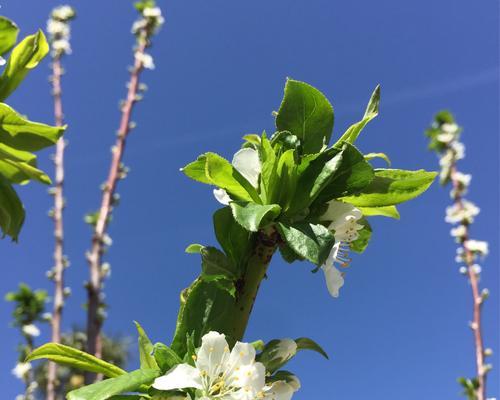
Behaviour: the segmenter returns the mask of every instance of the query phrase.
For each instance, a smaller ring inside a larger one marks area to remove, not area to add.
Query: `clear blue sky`
[[[182,251],[191,242],[215,244],[210,218],[217,206],[208,187],[188,180],[177,169],[208,149],[230,157],[239,146],[242,134],[273,129],[272,111],[278,108],[286,76],[305,81],[321,89],[335,105],[335,137],[361,116],[370,93],[378,82],[382,85],[381,115],[365,130],[359,144],[363,151],[387,152],[395,167],[437,169],[437,159],[426,150],[426,140],[422,133],[436,111],[449,107],[463,126],[467,155],[460,168],[473,174],[470,197],[483,209],[473,228],[473,236],[491,241],[491,253],[484,265],[483,281],[493,293],[485,309],[485,341],[498,353],[499,300],[498,249],[498,5],[496,1],[430,0],[407,2],[396,1],[264,0],[244,1],[200,0],[160,1],[167,21],[152,50],[157,68],[143,76],[150,89],[133,116],[138,124],[129,141],[125,160],[132,172],[119,188],[122,200],[110,229],[114,243],[108,256],[114,272],[105,287],[111,308],[105,331],[135,335],[132,319],[139,320],[155,340],[170,341],[177,312],[179,293],[199,272],[199,259]],[[322,275],[312,275],[308,263],[287,265],[276,256],[262,288],[247,333],[247,339],[310,336],[323,345],[332,358],[327,362],[315,354],[303,353],[288,366],[301,378],[303,387],[294,399],[444,400],[458,398],[457,376],[474,374],[472,335],[466,324],[471,317],[470,289],[453,261],[455,248],[443,217],[449,194],[435,184],[423,197],[401,207],[401,221],[373,220],[375,235],[365,255],[356,256],[339,299],[329,298]],[[65,61],[64,96],[70,146],[67,151],[67,252],[73,264],[66,275],[74,294],[68,301],[64,326],[84,321],[82,283],[88,273],[84,255],[90,244],[90,231],[82,220],[84,214],[98,207],[100,183],[105,179],[119,118],[118,101],[125,95],[126,67],[132,61],[130,26],[135,16],[128,0],[88,1],[72,1],[79,14],[73,30],[73,54]],[[46,214],[51,201],[44,187],[32,184],[20,190],[27,205],[27,219],[18,246],[4,239],[0,244],[3,274],[0,293],[12,290],[20,280],[37,287],[48,287],[44,272],[52,265],[52,225]],[[52,121],[52,106],[47,80],[48,64],[46,60],[11,99],[11,104],[35,120]],[[0,306],[0,380],[4,399],[12,399],[22,387],[11,375],[18,336],[8,325],[11,306]],[[17,21],[25,35],[44,25],[50,9],[60,2],[49,0],[3,0],[1,12]],[[499,396],[498,355],[491,360],[497,367],[489,379],[490,396]],[[51,169],[47,152],[41,155],[43,167]],[[47,328],[39,343],[47,339]]]

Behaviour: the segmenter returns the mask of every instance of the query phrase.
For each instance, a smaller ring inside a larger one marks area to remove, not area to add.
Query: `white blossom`
[[[59,35],[67,37],[69,37],[70,33],[70,30],[68,24],[64,22],[58,21],[60,20],[49,19],[47,22],[47,32],[52,35]]]
[[[143,13],[142,11],[144,17],[153,18],[157,18],[161,16],[162,15],[161,10],[159,7],[147,7],[143,9]]]
[[[0,66],[2,66],[6,64],[6,62],[5,58],[4,58],[0,56]]]
[[[37,337],[40,335],[40,331],[38,327],[37,327],[33,324],[27,324],[29,325],[24,325],[22,326],[22,330],[23,334],[24,334],[31,337]]]
[[[71,54],[72,50],[69,41],[66,39],[58,39],[53,41],[52,42],[52,50],[57,53],[60,53]]]
[[[343,286],[344,282],[343,274],[335,267],[335,263],[345,268],[349,264],[350,260],[349,255],[350,243],[359,237],[358,231],[364,227],[356,222],[362,217],[361,211],[350,204],[334,200],[328,202],[328,207],[320,220],[330,222],[328,228],[334,232],[335,242],[326,261],[322,267],[325,277],[328,289],[332,297],[339,297],[339,289]]]
[[[136,52],[135,55],[135,59],[141,63],[143,67],[147,69],[151,69],[151,70],[155,68],[154,61],[151,55],[144,53],[140,52]]]
[[[20,362],[16,364],[16,365],[12,370],[12,374],[19,379],[23,379],[25,378],[27,373],[31,370],[32,367],[30,363],[22,362]]]
[[[446,214],[445,221],[449,223],[459,223],[463,222],[472,223],[475,217],[479,214],[480,210],[475,204],[466,200],[464,200],[459,203],[454,204],[446,208]]]
[[[132,28],[131,30],[133,34],[136,34],[143,29],[147,27],[148,23],[147,24],[147,20],[143,19],[139,19],[133,23]]]
[[[472,175],[468,174],[466,174],[456,171],[453,175],[453,179],[462,185],[466,187],[469,186],[472,178]]]
[[[465,225],[458,225],[450,230],[450,233],[452,237],[458,238],[462,238],[466,235],[467,231],[467,229]]]
[[[291,384],[283,381],[273,382],[271,385],[266,385],[264,388],[260,397],[257,397],[257,399],[282,400],[290,400],[297,389]]]
[[[445,133],[454,134],[458,133],[459,129],[458,125],[455,123],[443,123],[440,127],[441,130]]]
[[[258,152],[254,149],[250,148],[243,148],[234,154],[232,161],[233,166],[251,185],[257,189],[259,178],[262,168]],[[231,199],[228,193],[223,189],[218,188],[213,191],[215,199],[221,203],[221,204],[228,205]]]
[[[178,364],[171,369],[163,376],[156,379],[152,386],[159,390],[179,390],[189,388],[197,389],[196,399],[205,400],[219,399],[224,400],[252,400],[265,397],[265,368],[263,364],[255,361],[255,350],[252,344],[237,342],[231,351],[223,334],[212,331],[203,336],[201,346],[196,353],[194,367],[188,364]],[[276,396],[275,400],[289,398]]]
[[[450,146],[454,152],[455,154],[455,159],[458,160],[463,159],[465,156],[465,146],[463,143],[456,141],[454,141]]]
[[[478,264],[473,264],[471,267],[472,271],[477,275],[479,275],[481,273],[482,269],[480,265]]]
[[[455,136],[453,133],[441,133],[436,136],[436,139],[440,142],[447,144],[454,140]]]
[[[484,256],[488,255],[489,251],[488,242],[484,241],[472,240],[466,240],[464,244],[468,250],[472,252],[477,253],[484,257]]]
[[[63,20],[67,20],[72,18],[75,16],[75,12],[73,8],[72,7],[67,5],[63,5],[56,8],[52,11],[52,17],[56,19]]]

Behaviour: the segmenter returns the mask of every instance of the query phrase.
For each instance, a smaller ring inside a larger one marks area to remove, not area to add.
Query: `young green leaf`
[[[311,350],[316,352],[320,354],[327,359],[329,358],[327,354],[318,343],[309,338],[303,337],[301,338],[295,339],[295,341],[297,345],[297,350]]]
[[[59,364],[67,365],[85,371],[100,373],[109,378],[117,377],[126,373],[127,372],[118,367],[95,357],[89,354],[71,347],[55,343],[47,343],[30,353],[26,360],[27,362],[39,359],[47,359],[55,362]]]
[[[246,202],[231,202],[230,205],[234,219],[247,230],[252,232],[256,232],[261,228],[273,222],[279,215],[281,211],[281,208],[278,204],[262,205]]]
[[[0,77],[0,101],[4,101],[19,85],[30,71],[37,66],[40,61],[45,57],[49,50],[49,47],[45,36],[40,29],[36,34],[28,36],[24,39],[13,49],[3,73]]]
[[[351,242],[350,247],[352,251],[359,253],[363,253],[366,249],[368,245],[372,235],[372,229],[369,223],[366,218],[362,218],[357,222],[364,227],[358,231],[358,237],[355,241]]]
[[[313,202],[330,183],[334,178],[336,173],[342,164],[343,152],[335,149],[329,149],[328,151],[318,154],[318,156],[313,158],[303,158],[301,163],[297,169],[298,173],[297,186],[301,190],[297,190],[286,213],[290,215],[301,212],[312,204]]]
[[[340,164],[336,170],[334,175],[329,181],[327,186],[319,193],[316,204],[321,204],[337,198],[343,196],[359,192],[369,184],[373,180],[374,174],[373,169],[370,164],[366,161],[362,153],[354,146],[345,142],[342,146],[342,154]]]
[[[155,343],[153,350],[153,354],[157,364],[162,372],[164,373],[176,365],[184,361],[169,347],[162,343]]]
[[[346,142],[352,144],[354,143],[361,132],[368,122],[369,122],[377,116],[379,111],[380,95],[380,85],[378,85],[373,92],[369,101],[362,120],[350,126],[337,142],[335,146],[343,142]]]
[[[7,18],[0,15],[0,56],[4,55],[7,52],[15,45],[19,31],[19,29],[15,23]]]
[[[31,152],[40,150],[46,147],[54,145],[64,132],[65,127],[54,127],[47,125],[30,121],[24,118],[6,104],[0,103],[0,142],[16,150]]]
[[[286,83],[284,97],[278,112],[276,119],[276,126],[278,131],[288,131],[297,136],[302,142],[302,146],[304,154],[309,154],[319,152],[329,141],[332,134],[334,119],[334,114],[332,106],[324,95],[318,90],[304,82],[288,79]]]
[[[204,245],[193,243],[195,244],[190,244],[185,250],[186,253],[191,254],[200,254],[202,249],[206,246],[202,246]]]
[[[257,203],[261,203],[261,200],[255,188],[225,159],[214,153],[205,153],[206,159],[205,170],[207,178],[211,181],[212,184],[226,190],[230,194],[239,199],[249,201],[253,201]]]
[[[200,155],[197,160],[190,163],[185,166],[181,170],[185,175],[194,180],[203,183],[208,184],[212,184],[211,180],[207,177],[206,172],[206,155]]]
[[[69,392],[67,396],[67,400],[106,400],[115,395],[130,392],[138,391],[142,385],[149,385],[162,373],[157,369],[139,369],[118,377],[109,379],[83,387],[79,389]]]
[[[387,164],[389,166],[391,166],[391,162],[388,156],[384,153],[369,153],[364,156],[367,161],[369,161],[376,158],[380,158],[384,160]]]
[[[141,369],[158,369],[158,365],[155,359],[152,354],[153,350],[153,346],[149,338],[142,327],[138,322],[134,321],[138,332],[138,342],[140,361],[140,365]]]
[[[400,215],[396,207],[397,206],[385,206],[383,207],[358,207],[362,212],[364,216],[383,216],[392,218],[396,219],[400,219]]]
[[[354,206],[367,207],[383,207],[398,204],[412,199],[425,192],[432,183],[437,174],[436,172],[429,172],[422,170],[414,171],[410,171],[391,169],[376,169],[373,181],[358,194],[342,198],[343,201],[353,204]]]
[[[25,210],[16,192],[6,179],[0,175],[0,227],[4,236],[8,235],[15,241],[19,240],[17,239],[25,218]]]
[[[216,211],[213,216],[213,221],[215,234],[218,241],[225,253],[232,261],[233,265],[238,265],[243,262],[249,245],[250,245],[250,233],[234,220],[230,207],[225,207]]]
[[[301,223],[289,225],[282,223],[278,223],[277,228],[282,238],[295,253],[301,257],[306,259],[319,266],[324,263],[329,254],[331,249],[335,242],[334,236],[329,232],[327,228],[322,225],[317,225],[306,223]]]

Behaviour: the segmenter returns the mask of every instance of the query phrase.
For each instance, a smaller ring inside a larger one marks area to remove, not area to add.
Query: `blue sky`
[[[273,128],[272,111],[278,109],[286,76],[308,82],[322,90],[333,103],[336,116],[334,138],[361,116],[370,94],[378,82],[382,85],[381,115],[364,130],[359,145],[364,152],[387,152],[396,168],[436,170],[436,156],[426,151],[426,141],[422,133],[436,111],[449,107],[463,126],[467,155],[460,168],[473,174],[470,198],[483,209],[473,228],[473,236],[491,242],[491,253],[483,265],[483,281],[493,294],[485,309],[485,342],[499,353],[498,200],[498,3],[491,0],[473,2],[452,0],[408,2],[395,1],[255,0],[251,2],[212,0],[159,1],[167,21],[152,50],[157,70],[143,74],[149,90],[133,116],[139,127],[131,134],[125,160],[132,172],[119,188],[122,200],[110,229],[114,242],[107,258],[113,266],[112,278],[106,284],[107,299],[111,308],[105,331],[134,336],[133,318],[140,321],[154,340],[169,342],[173,331],[180,291],[199,273],[199,257],[183,254],[187,243],[215,244],[210,218],[217,206],[208,187],[188,180],[177,169],[208,149],[229,157],[239,148],[241,135]],[[402,220],[373,219],[374,237],[365,255],[355,256],[339,299],[330,299],[321,274],[312,275],[308,263],[286,264],[277,257],[273,260],[268,280],[263,284],[247,332],[247,340],[309,336],[321,343],[332,357],[329,362],[312,353],[302,353],[287,367],[301,378],[303,387],[294,399],[455,399],[460,391],[455,378],[474,375],[472,337],[467,325],[471,315],[470,288],[453,261],[455,249],[443,211],[450,200],[448,191],[434,185],[424,196],[400,208]],[[66,277],[74,292],[65,311],[65,326],[83,322],[84,280],[89,272],[83,255],[90,245],[90,230],[83,222],[83,215],[99,206],[99,185],[105,178],[119,117],[118,102],[125,94],[126,68],[131,62],[133,10],[125,0],[72,1],[79,15],[73,30],[73,54],[65,61],[64,102],[68,124],[66,237],[71,266]],[[46,214],[51,201],[43,186],[32,184],[19,189],[27,207],[27,220],[18,245],[0,241],[4,272],[0,284],[1,294],[13,289],[21,279],[35,287],[50,287],[44,276],[52,261],[52,225]],[[49,61],[45,61],[11,98],[11,104],[34,120],[52,122],[52,106],[47,79]],[[22,388],[9,372],[15,362],[16,331],[8,327],[11,305],[0,306],[0,381],[5,398],[13,398]],[[25,35],[42,26],[56,1],[4,0],[0,12],[16,20]],[[500,396],[497,368],[489,378],[489,396]],[[43,168],[51,169],[47,151],[40,156]],[[47,327],[39,344],[49,337]],[[491,361],[500,368],[496,354]]]

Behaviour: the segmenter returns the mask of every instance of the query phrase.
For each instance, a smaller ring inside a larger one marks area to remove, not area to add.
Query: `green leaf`
[[[20,162],[9,159],[2,159],[0,154],[0,174],[6,178],[13,183],[21,184],[25,184],[31,180],[35,180],[42,183],[47,184],[51,184],[52,182],[49,176],[42,171],[24,162]]]
[[[286,83],[284,97],[278,112],[276,119],[276,126],[278,131],[288,131],[297,136],[302,142],[302,147],[305,154],[315,153],[321,150],[329,141],[332,133],[334,121],[334,114],[332,106],[324,95],[318,90],[304,82],[288,79]]]
[[[45,57],[49,50],[48,44],[43,32],[40,30],[35,34],[28,36],[24,39],[12,50],[6,66],[0,79],[0,101],[5,100],[19,85],[24,79],[31,69],[35,68],[41,60]]]
[[[138,322],[134,321],[138,332],[138,343],[140,359],[140,365],[141,369],[158,369],[158,365],[155,359],[152,354],[153,350],[153,346],[149,338],[142,327]]]
[[[208,184],[212,184],[212,181],[207,177],[205,168],[206,162],[206,155],[200,155],[196,161],[190,163],[184,167],[180,169],[185,175],[194,180],[203,183]]]
[[[127,372],[112,364],[108,363],[89,354],[71,347],[55,343],[48,343],[32,351],[25,361],[31,361],[39,359],[47,359],[55,362],[59,364],[68,365],[72,367],[86,371],[97,373],[102,373],[104,376],[112,378],[125,374]]]
[[[281,205],[282,210],[286,211],[288,208],[292,200],[294,199],[297,187],[297,170],[295,162],[295,151],[291,149],[284,152],[280,157],[277,164],[275,179],[273,182],[273,203]]]
[[[140,388],[141,385],[148,385],[152,383],[155,378],[159,376],[161,372],[156,369],[139,369],[118,377],[109,379],[83,387],[79,389],[69,392],[67,396],[67,400],[107,400],[112,396],[124,393],[136,391]]]
[[[391,166],[391,162],[388,156],[384,153],[369,153],[364,156],[367,161],[369,161],[376,158],[380,158],[384,160],[387,164],[389,166]]]
[[[19,240],[17,239],[25,218],[25,210],[17,194],[11,185],[0,175],[0,227],[2,230],[4,236],[8,235],[15,241]]]
[[[0,56],[3,55],[11,49],[15,45],[19,31],[19,29],[15,23],[7,18],[0,15]]]
[[[260,177],[260,182],[261,196],[264,201],[264,203],[269,204],[273,202],[276,184],[277,175],[276,172],[278,164],[275,152],[265,134],[263,134],[259,148],[259,156],[261,163],[262,169]]]
[[[254,134],[243,135],[243,139],[249,143],[257,146],[260,145],[261,141],[260,135]]]
[[[171,347],[181,358],[187,353],[187,344],[186,339],[188,335],[193,335],[193,340],[196,346],[201,345],[201,337],[210,331],[214,331],[227,333],[230,322],[227,315],[233,310],[234,298],[226,291],[222,289],[213,282],[207,282],[201,279],[196,279],[190,287],[182,292],[181,299],[181,304],[177,321],[176,330]]]
[[[318,266],[324,263],[328,256],[332,247],[335,242],[334,236],[329,232],[327,228],[322,225],[317,225],[306,223],[299,223],[290,225],[286,225],[278,222],[277,227],[282,238],[288,245],[292,249],[301,257],[307,259]]]
[[[297,354],[297,346],[294,340],[290,339],[274,339],[265,344],[264,349],[256,356],[256,361],[261,362],[265,366],[266,372],[271,374],[273,373],[284,365]]]
[[[372,94],[366,109],[362,120],[350,126],[337,142],[336,145],[342,142],[346,142],[352,144],[354,143],[361,132],[368,122],[369,122],[378,115],[379,110],[380,96],[380,84],[375,89]]]
[[[298,168],[298,175],[297,186],[301,190],[297,190],[289,208],[286,213],[291,214],[302,212],[313,203],[313,202],[330,183],[334,178],[342,163],[343,155],[343,151],[339,151],[335,149],[330,150],[319,154],[318,156],[311,159],[306,157],[304,158]]]
[[[234,220],[230,207],[225,207],[216,211],[213,216],[213,221],[215,234],[218,241],[225,253],[232,261],[234,265],[239,265],[244,262],[248,247],[250,244],[250,233]]]
[[[262,205],[245,202],[231,202],[230,205],[234,219],[247,230],[252,232],[256,232],[260,229],[273,222],[278,217],[281,212],[281,208],[278,204]]]
[[[358,231],[359,237],[354,241],[350,243],[350,247],[352,251],[359,253],[363,253],[368,245],[372,235],[372,229],[366,218],[361,218],[358,222],[360,225],[364,225],[362,229]]]
[[[373,180],[374,174],[373,169],[370,164],[366,161],[362,153],[354,146],[346,142],[342,146],[342,152],[340,165],[336,170],[334,175],[330,180],[328,184],[320,193],[315,204],[321,204],[337,198],[341,196],[349,195],[360,191],[364,188]]]
[[[202,275],[213,276],[222,276],[228,279],[236,279],[238,274],[237,270],[232,263],[224,253],[214,247],[207,246],[202,248],[200,253],[202,257]]]
[[[65,127],[54,127],[47,125],[30,121],[24,118],[6,104],[0,103],[0,142],[14,149],[28,152],[41,150],[46,147],[54,145],[64,132]]]
[[[400,215],[396,207],[397,206],[385,206],[383,207],[358,207],[362,212],[364,216],[383,216],[392,218],[396,219],[400,219]]]
[[[327,354],[318,343],[309,338],[302,337],[302,338],[295,339],[295,341],[297,345],[297,349],[300,350],[311,350],[316,352],[320,354],[327,359],[329,358]]]
[[[153,350],[153,354],[157,364],[163,373],[164,373],[176,365],[184,361],[169,347],[162,343],[156,343]]]
[[[253,201],[257,203],[261,203],[261,200],[255,188],[225,159],[214,153],[206,153],[206,162],[205,169],[206,175],[214,185],[226,190],[230,194],[237,198],[242,200]]]
[[[190,244],[185,250],[186,253],[191,254],[200,254],[202,249],[204,248],[204,246],[200,244]]]
[[[436,172],[428,172],[424,170],[410,171],[391,169],[377,169],[375,172],[375,179],[357,195],[344,197],[342,200],[352,204],[357,207],[383,207],[398,204],[412,199],[425,192],[432,183],[437,174]]]
[[[285,243],[281,243],[279,246],[279,251],[282,257],[286,262],[291,264],[292,263],[296,261],[302,261],[305,259],[298,255]]]

